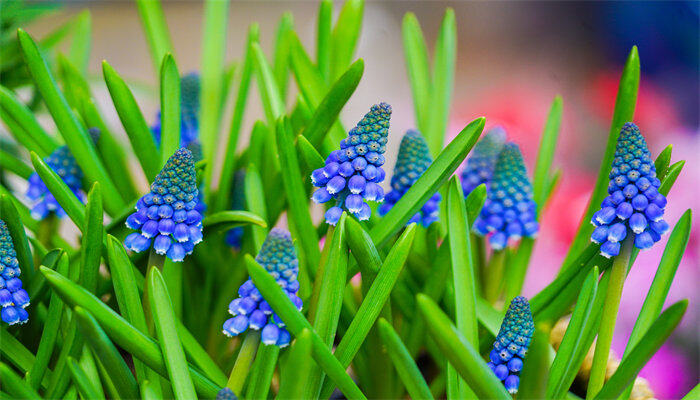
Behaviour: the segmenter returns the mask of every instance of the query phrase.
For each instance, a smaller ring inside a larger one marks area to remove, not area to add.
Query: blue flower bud
[[[626,236],[628,228],[635,236],[634,243],[637,248],[644,249],[652,247],[654,243],[660,239],[660,235],[667,231],[662,227],[667,225],[665,221],[658,226],[661,232],[655,230],[652,224],[663,221],[664,208],[666,204],[666,197],[657,192],[660,182],[656,176],[655,167],[645,141],[636,125],[632,123],[626,123],[620,133],[610,174],[609,201],[603,201],[600,210],[594,214],[594,220],[597,226],[610,228],[615,226],[618,231],[615,235],[609,236],[607,241],[602,243],[600,251],[603,256],[610,257],[618,255],[620,250],[620,237]],[[601,242],[600,231],[596,229],[590,239],[595,242]],[[615,215],[611,216],[609,202],[616,204]],[[620,225],[624,227],[625,235],[621,235]]]
[[[519,377],[516,375],[509,375],[504,381],[504,386],[509,393],[513,394],[517,393],[519,386]]]
[[[175,262],[179,262],[183,261],[187,253],[188,253],[183,244],[179,243],[172,243],[169,249],[166,254],[166,256]]]
[[[279,336],[280,330],[278,326],[272,323],[268,323],[262,330],[261,335],[261,341],[266,345],[273,345],[277,343]]]
[[[380,183],[384,177],[383,169],[379,167],[385,162],[383,157],[391,112],[391,107],[384,102],[373,107],[354,128],[349,131],[348,137],[340,141],[340,150],[333,151],[326,160],[324,167],[313,172],[311,178],[313,186],[321,188],[314,192],[312,199],[317,203],[326,203],[332,199],[336,199],[336,205],[326,212],[326,222],[332,225],[336,224],[345,208],[359,219],[368,219],[371,211],[368,205],[363,201],[381,201],[383,193],[374,187],[369,188],[370,183]],[[348,203],[348,197],[360,195],[359,200],[364,205],[358,204],[358,198],[352,197]],[[323,175],[322,179],[318,171],[322,171]]]
[[[627,233],[625,225],[622,223],[617,223],[609,227],[607,240],[611,242],[621,242],[625,238]]]
[[[279,330],[278,341],[277,339],[276,345],[281,348],[287,347],[291,341],[291,336],[289,332],[285,329],[284,330],[283,328]]]
[[[170,237],[166,235],[160,234],[155,238],[153,246],[157,254],[165,255],[169,249],[171,245],[171,241]]]
[[[486,184],[488,188],[496,161],[506,141],[506,134],[504,129],[500,127],[494,127],[486,133],[484,137],[476,144],[470,153],[465,166],[460,176],[465,197],[480,184]]]

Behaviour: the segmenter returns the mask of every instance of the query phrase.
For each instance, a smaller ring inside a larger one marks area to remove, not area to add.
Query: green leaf
[[[700,395],[700,383],[699,383],[685,395],[682,399],[683,400],[690,400],[697,399]]]
[[[519,398],[528,399],[544,399],[545,397],[547,380],[550,373],[550,353],[552,350],[549,342],[550,332],[548,325],[544,324],[540,326],[536,326],[524,363],[520,378],[520,385],[517,394]]]
[[[672,144],[669,144],[657,157],[655,161],[655,167],[657,175],[657,178],[663,181],[669,168],[673,146]]]
[[[36,391],[29,386],[8,366],[4,363],[0,362],[0,379],[3,383],[3,389],[16,398],[23,399],[40,399],[41,397]]]
[[[331,0],[322,0],[319,5],[319,9],[318,13],[316,38],[317,42],[316,50],[317,54],[316,58],[318,70],[325,81],[330,81],[331,40],[332,18],[333,4]]]
[[[250,375],[248,379],[248,385],[245,397],[251,399],[267,399],[271,385],[273,376],[280,352],[280,346],[272,345],[259,344],[256,358],[252,366]]]
[[[3,86],[0,86],[0,110],[2,110],[2,118],[10,128],[9,131],[21,145],[30,151],[35,151],[43,157],[47,156],[59,145],[53,137],[52,137],[43,129],[34,116],[31,110],[20,101],[11,90]]]
[[[622,360],[626,359],[630,352],[638,343],[661,313],[671,285],[682,257],[685,252],[689,239],[692,222],[692,212],[689,208],[681,217],[671,233],[664,251],[658,268],[629,338]],[[628,386],[624,399],[628,398],[632,388]]]
[[[465,201],[466,202],[467,218],[468,221],[474,221],[480,212],[483,205],[487,196],[487,192],[485,184],[481,184],[471,191],[467,197]]]
[[[136,3],[149,46],[154,68],[157,74],[160,68],[161,62],[166,53],[173,53],[173,48],[164,14],[159,0],[136,0]]]
[[[571,244],[563,265],[567,265],[579,255],[580,249],[584,248],[590,237],[594,227],[589,223],[593,214],[599,207],[607,193],[608,181],[616,146],[620,131],[624,123],[633,121],[640,76],[640,62],[637,47],[633,46],[629,54],[622,73],[617,95],[607,143],[598,176],[585,213],[582,218],[575,237]]]
[[[222,93],[226,44],[228,12],[229,1],[207,0],[204,5],[204,19],[202,33],[201,86],[201,94],[200,99],[201,103],[199,121],[200,137],[204,158],[210,161],[214,166],[218,148],[220,121],[220,105],[222,101]],[[212,167],[206,170],[204,182],[208,183],[212,181]]]
[[[23,179],[27,180],[34,171],[23,161],[11,154],[4,150],[0,149],[0,170],[10,172],[14,174]]]
[[[34,275],[34,264],[32,259],[32,255],[24,227],[21,221],[20,216],[10,196],[5,195],[0,195],[0,217],[6,224],[12,240],[18,262],[21,270],[30,281]]]
[[[253,58],[255,62],[256,72],[258,79],[259,91],[265,114],[269,124],[273,125],[275,122],[284,112],[285,107],[270,66],[258,43],[252,43]]]
[[[174,393],[176,399],[192,399],[196,398],[194,387],[191,378],[183,349],[177,334],[175,316],[167,289],[160,271],[156,268],[151,267],[148,276],[149,291],[147,290],[150,305],[153,315],[153,319],[157,336]]]
[[[381,317],[378,322],[379,332],[382,341],[393,363],[395,368],[409,395],[413,399],[433,399],[432,394],[418,367],[398,335],[389,323]]]
[[[86,224],[83,230],[84,234],[82,239],[81,254],[81,271],[80,282],[86,289],[94,293],[97,288],[102,248],[102,244],[104,235],[103,218],[102,199],[101,188],[98,182],[95,182],[92,187],[88,195],[88,200],[86,208]]]
[[[679,175],[685,164],[684,159],[675,163],[670,166],[666,175],[658,191],[662,194],[666,196],[675,182]]]
[[[117,349],[107,336],[93,316],[87,311],[80,307],[76,307],[73,314],[77,319],[79,327],[84,337],[95,353],[99,355],[99,362],[103,364],[115,386],[117,393],[123,398],[138,398],[138,386],[135,379],[126,363]]]
[[[416,298],[418,307],[425,322],[430,335],[444,355],[479,398],[498,399],[509,400],[511,397],[487,365],[478,352],[471,344],[457,329],[433,300],[422,294],[418,294]]]
[[[330,65],[331,77],[334,79],[340,75],[347,67],[350,63],[352,59],[359,39],[361,28],[364,6],[364,0],[348,0],[344,4],[341,10],[334,28],[331,35],[331,54]]]
[[[675,303],[667,308],[654,322],[640,340],[633,348],[626,359],[622,361],[613,375],[609,378],[595,398],[600,400],[617,398],[628,385],[632,384],[636,376],[642,368],[662,345],[675,329],[680,322],[687,308],[688,300],[686,299]]]
[[[231,186],[235,169],[237,143],[243,121],[254,63],[252,49],[252,44],[258,41],[259,31],[258,24],[252,23],[249,29],[245,55],[241,69],[239,85],[234,106],[232,120],[227,139],[225,156],[221,167],[220,174],[218,195],[214,199],[214,210],[222,210],[227,208],[230,204],[230,198]],[[208,201],[207,204],[212,204],[212,201]]]
[[[318,152],[310,142],[302,135],[297,135],[297,144],[298,152],[300,157],[303,161],[306,166],[306,171],[311,171],[316,169],[321,168],[325,165],[324,159]]]
[[[158,344],[124,319],[96,297],[64,276],[43,266],[39,268],[51,286],[67,304],[73,307],[79,306],[91,313],[114,343],[140,360],[159,374],[164,377],[168,376],[164,359]],[[200,395],[213,398],[221,387],[207,378],[191,366],[188,366],[195,388]]]
[[[430,101],[428,108],[427,120],[424,135],[433,156],[439,154],[442,149],[449,115],[453,88],[457,46],[457,34],[454,10],[447,8],[441,25],[436,44],[432,74],[432,89],[430,93]]]
[[[427,124],[430,100],[430,96],[432,89],[427,45],[419,23],[416,17],[411,11],[404,15],[402,26],[403,44],[407,71],[412,91],[415,114],[416,125],[421,132],[427,133]]]
[[[39,158],[37,154],[32,152],[31,155],[31,160],[36,172],[71,220],[81,229],[85,223],[85,207],[71,190],[64,182],[44,161]]]
[[[227,231],[230,229],[240,226],[249,225],[256,225],[264,228],[268,227],[265,221],[262,217],[247,211],[238,210],[236,211],[223,211],[206,216],[202,223],[205,231],[205,235]]]
[[[105,203],[109,211],[117,211],[124,205],[124,201],[111,180],[97,154],[87,131],[79,122],[60,91],[46,62],[42,57],[36,44],[28,34],[20,29],[18,35],[26,62],[35,83],[61,134],[74,157],[88,180],[100,182],[104,188],[105,194]]]
[[[163,58],[160,70],[160,90],[161,112],[161,143],[160,150],[161,160],[160,167],[162,168],[170,156],[174,154],[180,147],[180,134],[181,122],[180,99],[180,77],[177,66],[172,54],[168,53]]]
[[[594,324],[591,323],[592,312],[598,288],[598,280],[599,272],[596,265],[588,275],[583,285],[570,321],[550,369],[550,375],[547,385],[547,399],[564,399],[580,368],[587,350],[586,341]]]
[[[247,168],[244,180],[244,190],[246,206],[248,210],[257,214],[266,221],[267,218],[267,212],[264,199],[265,197],[262,186],[261,179],[256,166],[251,163]],[[268,233],[268,229],[264,226],[252,225],[252,236],[255,249],[260,249]]]
[[[362,345],[389,297],[393,288],[397,281],[412,245],[416,230],[416,224],[412,224],[407,227],[391,249],[365,296],[358,310],[335,351],[335,356],[345,368],[350,364]],[[327,398],[332,394],[333,386],[328,382],[324,383],[321,393],[321,398]],[[319,309],[316,315],[323,311]]]
[[[129,139],[134,153],[138,159],[147,179],[151,182],[160,170],[160,158],[153,155],[159,154],[153,136],[135,99],[131,91],[124,81],[110,65],[106,61],[102,61],[103,73],[106,84],[118,115]]]
[[[289,216],[294,227],[302,252],[302,259],[306,272],[302,269],[299,273],[307,273],[312,275],[319,264],[320,254],[318,243],[318,237],[314,228],[309,209],[309,200],[302,182],[299,178],[301,174],[296,152],[292,141],[290,121],[285,118],[277,122],[276,136],[280,162],[284,191],[287,195],[289,207]]]
[[[98,391],[94,385],[94,382],[91,382],[85,372],[80,366],[74,358],[68,356],[68,365],[73,381],[77,388],[82,398],[89,399],[98,399],[105,396],[100,396]]]
[[[325,96],[318,105],[311,120],[303,132],[303,134],[314,147],[318,148],[324,140],[333,125],[337,121],[341,111],[356,89],[362,77],[364,70],[364,61],[361,58],[352,64],[347,70],[333,85]]]
[[[312,335],[309,329],[304,328],[297,336],[291,347],[286,365],[281,370],[280,388],[277,397],[279,399],[302,399],[305,380],[310,372],[311,367],[314,362],[312,358]]]
[[[86,75],[90,57],[92,33],[92,25],[91,16],[89,10],[84,10],[77,16],[73,24],[73,35],[69,54],[73,64],[77,66],[82,75]]]
[[[277,315],[283,320],[288,330],[295,335],[299,335],[304,328],[311,332],[312,350],[312,356],[321,367],[349,399],[362,399],[366,398],[350,377],[337,359],[331,353],[327,345],[313,329],[311,325],[297,309],[272,276],[249,255],[245,255],[246,265],[252,280],[262,295],[268,302]]]
[[[383,218],[383,223],[375,225],[370,233],[374,242],[379,245],[383,245],[390,237],[401,229],[405,224],[417,211],[455,171],[479,138],[485,122],[484,118],[478,118],[465,127],[448,145],[433,162],[430,166],[418,179],[415,183]]]
[[[278,24],[276,33],[275,42],[273,64],[273,71],[277,85],[280,91],[282,99],[284,100],[286,96],[289,77],[289,50],[288,41],[289,33],[294,29],[293,15],[289,12],[284,12]]]
[[[551,177],[550,170],[553,159],[562,118],[562,97],[556,96],[552,103],[544,128],[541,139],[533,178],[533,198],[537,204],[543,204],[548,193],[547,191]]]

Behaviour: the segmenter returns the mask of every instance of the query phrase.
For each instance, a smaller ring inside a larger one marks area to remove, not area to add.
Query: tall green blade
[[[154,68],[157,74],[160,68],[161,63],[166,53],[173,53],[173,48],[164,14],[159,0],[136,0],[136,2],[148,43]]]
[[[415,114],[416,125],[421,132],[427,133],[427,123],[432,85],[427,45],[419,23],[416,17],[411,11],[404,15],[402,26],[402,30],[405,59],[409,80],[412,91]]]
[[[161,142],[160,151],[161,159],[160,166],[163,167],[170,156],[174,154],[180,146],[181,126],[181,119],[180,100],[181,96],[180,77],[177,66],[171,53],[167,53],[163,59],[160,71],[160,90],[161,112]]]
[[[88,290],[95,293],[97,289],[104,231],[101,186],[96,181],[88,194],[88,202],[86,208],[86,224],[83,230],[83,235],[81,245],[81,272],[80,281],[83,286]]]
[[[311,367],[314,362],[312,358],[312,333],[307,329],[303,329],[297,336],[295,341],[292,345],[287,363],[281,371],[280,387],[277,398],[280,399],[301,399],[303,395],[304,384]]]
[[[534,200],[538,205],[544,203],[546,199],[548,186],[551,179],[551,174],[550,172],[560,128],[562,116],[562,97],[556,96],[551,105],[541,138],[533,179],[533,196]]]
[[[335,79],[348,67],[353,57],[359,38],[361,27],[364,8],[364,0],[347,0],[341,10],[334,28],[331,35],[331,45],[330,76]]]
[[[35,151],[43,157],[49,155],[58,145],[55,139],[49,135],[38,122],[30,109],[23,104],[10,89],[0,85],[0,108],[3,112],[1,117],[18,128],[9,130],[20,144],[30,151]]]
[[[316,62],[319,72],[325,81],[330,81],[330,75],[331,42],[332,14],[333,4],[331,0],[321,0],[318,13],[316,38],[317,42],[316,50],[317,54],[316,58]]]
[[[88,66],[91,48],[92,30],[92,24],[90,12],[87,9],[78,15],[73,25],[73,36],[70,48],[69,55],[73,63],[78,69],[82,75],[86,75]]]

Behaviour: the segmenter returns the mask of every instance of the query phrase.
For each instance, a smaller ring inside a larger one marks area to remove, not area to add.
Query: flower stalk
[[[486,300],[493,304],[499,299],[501,291],[505,268],[505,262],[506,254],[505,250],[495,250],[492,255],[485,273],[485,277],[484,296]]]
[[[244,339],[227,383],[226,387],[230,388],[235,393],[241,393],[243,386],[248,375],[257,351],[260,340],[260,332],[255,330],[250,330]]]

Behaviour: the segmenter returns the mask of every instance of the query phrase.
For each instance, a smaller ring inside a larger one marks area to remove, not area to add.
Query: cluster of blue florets
[[[46,163],[63,181],[83,204],[87,199],[82,188],[83,173],[74,157],[67,146],[63,145],[54,150],[51,154],[44,159]],[[52,213],[61,218],[67,215],[54,196],[48,189],[37,173],[33,172],[28,179],[28,187],[26,195],[33,203],[31,210],[31,216],[37,220],[43,220]],[[98,141],[100,132],[97,128],[90,128],[89,133],[94,143]]]
[[[415,130],[409,130],[402,139],[393,175],[391,181],[392,190],[386,194],[385,201],[378,210],[380,215],[385,215],[416,181],[430,165],[432,161],[427,144],[421,134]],[[439,203],[441,199],[440,193],[435,193],[407,223],[420,223],[426,227],[438,220]]]
[[[250,279],[249,279],[240,286],[238,293],[239,297],[233,300],[229,305],[229,312],[234,316],[223,323],[223,333],[229,336],[236,336],[244,332],[249,328],[256,330],[261,330],[261,339],[264,344],[285,347],[290,343],[291,337],[283,322],[273,310]],[[276,228],[271,230],[255,260],[266,269],[275,279],[298,309],[302,310],[302,300],[296,295],[299,289],[298,274],[298,261],[290,234],[282,229]]]
[[[140,198],[136,205],[136,211],[127,218],[126,224],[129,228],[141,231],[130,234],[124,242],[126,248],[136,252],[141,252],[153,246],[157,254],[165,255],[172,260],[178,262],[184,260],[185,256],[192,253],[194,246],[202,240],[202,214],[197,210],[198,204],[198,190],[196,184],[196,173],[192,154],[188,149],[180,148],[169,159],[151,186],[151,191]]]
[[[467,160],[466,165],[461,174],[461,181],[465,198],[478,186],[485,183],[487,188],[491,179],[496,161],[506,141],[506,134],[504,129],[500,127],[494,127],[475,145]]]
[[[522,237],[536,237],[539,227],[537,220],[537,206],[532,197],[532,186],[528,177],[521,152],[515,143],[506,143],[498,157],[488,191],[488,195],[484,205],[474,224],[474,231],[481,235],[489,235],[489,243],[494,250],[501,250],[508,244],[508,240],[518,240]]]
[[[519,296],[513,299],[507,311],[489,356],[490,361],[488,365],[499,380],[503,382],[506,389],[512,394],[517,393],[519,386],[519,374],[522,369],[524,360],[534,331],[534,324],[528,301],[525,297]]]
[[[385,161],[384,154],[386,147],[389,124],[392,111],[391,106],[385,103],[381,103],[372,106],[370,110],[354,128],[349,131],[348,137],[342,140],[340,144],[341,150],[333,151],[326,160],[325,166],[314,171],[311,176],[313,185],[320,188],[313,193],[312,199],[317,203],[326,203],[332,199],[336,199],[336,205],[330,208],[325,215],[327,223],[334,225],[339,221],[344,208],[360,220],[368,220],[372,212],[366,201],[380,202],[384,200],[384,190],[378,185],[385,179],[385,173],[382,167]]]
[[[215,400],[237,400],[238,398],[233,391],[229,388],[225,387],[225,388],[220,389],[216,396]]]
[[[200,107],[200,79],[198,74],[193,73],[182,76],[180,83],[181,99],[180,105],[181,117],[181,146],[189,148],[194,154],[196,159],[199,159],[195,150],[198,143],[199,126],[198,121],[198,115]],[[157,143],[160,143],[161,137],[161,115],[159,111],[155,124],[151,128],[153,134]],[[190,146],[195,143],[195,148]]]
[[[623,127],[619,136],[609,179],[608,195],[601,204],[601,209],[595,213],[591,221],[596,227],[591,237],[592,241],[601,244],[600,253],[606,257],[616,256],[620,253],[621,242],[628,236],[628,228],[634,235],[634,245],[641,250],[651,248],[669,228],[668,223],[663,219],[664,211],[667,201],[665,196],[657,191],[661,183],[656,176],[656,170],[644,138],[635,124],[628,122]]]
[[[0,314],[2,320],[9,325],[20,324],[25,324],[28,320],[28,314],[25,309],[30,303],[30,299],[28,293],[22,287],[22,282],[20,278],[21,272],[12,240],[9,231],[5,222],[0,219],[0,307],[2,307]]]

